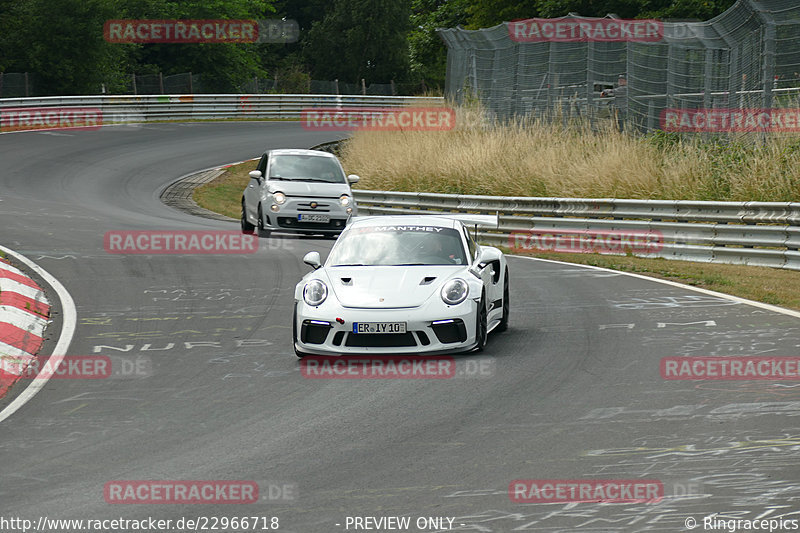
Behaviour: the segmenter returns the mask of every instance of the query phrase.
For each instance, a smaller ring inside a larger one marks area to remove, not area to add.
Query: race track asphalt
[[[800,518],[800,383],[761,381],[665,381],[658,365],[667,356],[797,356],[800,351],[800,319],[672,286],[578,266],[511,257],[512,316],[508,332],[492,335],[484,354],[456,357],[459,374],[446,380],[305,380],[291,346],[292,287],[307,270],[300,258],[312,248],[325,255],[334,241],[284,235],[262,240],[256,255],[125,255],[105,253],[102,237],[110,230],[236,230],[237,224],[192,217],[160,203],[159,192],[182,174],[257,156],[266,148],[307,147],[333,138],[330,133],[304,131],[298,124],[243,122],[106,127],[100,130],[0,135],[0,243],[27,256],[59,279],[77,302],[78,327],[68,355],[101,355],[141,364],[142,372],[110,379],[53,379],[32,400],[0,425],[0,517],[66,519],[221,517],[279,517],[279,531],[305,533],[347,531],[347,517],[451,517],[454,531],[504,532],[517,531],[686,531],[685,520],[719,513],[718,518]],[[109,504],[103,486],[118,480],[253,480],[266,498],[254,504]],[[658,503],[515,503],[508,496],[509,482],[518,479],[654,479],[663,482],[664,498]],[[53,330],[45,349],[51,349],[58,332]]]

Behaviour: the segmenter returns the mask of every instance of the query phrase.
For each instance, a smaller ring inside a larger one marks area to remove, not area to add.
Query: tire
[[[508,329],[509,315],[510,317],[509,281],[508,270],[506,267],[504,278],[503,305],[503,312],[501,320],[496,329],[500,332],[506,331]]]
[[[245,214],[245,204],[243,200],[242,206],[240,222],[241,228],[242,233],[251,234],[256,227],[248,221]]]
[[[258,237],[270,237],[271,231],[265,228],[264,225],[263,213],[262,212],[261,205],[259,205],[258,210],[258,216],[257,231]]]
[[[293,345],[294,351],[296,356],[301,359],[307,355],[309,355],[298,350],[296,346],[297,338],[297,304],[295,303],[293,315]]]
[[[477,314],[476,325],[476,342],[475,351],[482,352],[486,346],[488,334],[488,321],[485,298],[485,294],[482,296]]]

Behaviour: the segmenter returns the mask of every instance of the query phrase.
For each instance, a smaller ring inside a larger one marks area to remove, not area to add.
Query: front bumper
[[[353,213],[347,213],[346,207],[341,205],[338,198],[326,198],[322,199],[299,197],[287,197],[287,201],[278,207],[278,211],[273,211],[270,206],[264,205],[265,228],[274,231],[286,231],[300,233],[312,233],[337,234],[343,231],[349,217],[357,215],[357,207],[354,202],[350,206]],[[329,217],[329,222],[306,222],[299,219],[298,215],[324,215]],[[311,203],[316,203],[316,208],[310,208]]]
[[[476,345],[476,328],[477,302],[468,299],[457,306],[448,306],[442,302],[430,302],[417,308],[379,309],[345,308],[337,303],[326,301],[319,307],[311,307],[301,300],[296,303],[296,314],[295,349],[309,355],[346,355],[439,354],[466,352]],[[406,334],[366,334],[353,332],[353,324],[359,322],[406,322]]]

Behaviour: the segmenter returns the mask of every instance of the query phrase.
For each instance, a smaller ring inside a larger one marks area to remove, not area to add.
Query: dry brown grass
[[[720,200],[743,201],[800,201],[800,138],[772,136],[764,142],[748,137],[710,141],[670,134],[636,137],[620,133],[609,122],[597,132],[578,124],[562,125],[530,120],[504,125],[488,122],[478,108],[457,108],[457,128],[448,132],[356,132],[343,149],[342,160],[347,170],[363,177],[358,188],[467,194],[609,198]]]

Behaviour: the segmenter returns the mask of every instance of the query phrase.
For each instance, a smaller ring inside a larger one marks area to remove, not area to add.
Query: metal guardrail
[[[88,96],[65,96],[0,99],[0,113],[5,109],[34,108],[92,108],[101,110],[104,124],[152,121],[267,118],[299,119],[302,109],[318,107],[399,107],[411,105],[429,107],[442,106],[445,99],[438,97],[387,96],[289,94],[196,94],[192,95],[144,95],[136,96],[114,95]]]
[[[724,202],[599,199],[506,197],[382,191],[354,190],[360,214],[403,214],[429,212],[469,212],[487,214],[500,213],[500,226],[497,232],[480,232],[481,239],[491,244],[515,247],[514,233],[526,233],[532,230],[543,231],[595,232],[616,231],[652,232],[660,236],[662,242],[659,250],[645,253],[631,252],[637,256],[708,262],[755,265],[800,270],[800,203],[766,202]]]

